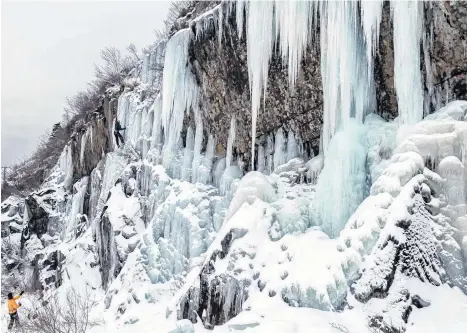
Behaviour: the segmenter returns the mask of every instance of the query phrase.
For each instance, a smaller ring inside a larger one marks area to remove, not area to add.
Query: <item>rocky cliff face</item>
[[[467,65],[465,61],[467,57],[466,53],[467,43],[467,4],[464,2],[448,3],[449,2],[437,3],[432,2],[425,5],[425,10],[426,22],[425,26],[426,32],[426,42],[429,46],[430,66],[432,90],[430,92],[430,79],[427,79],[427,89],[432,100],[430,108],[430,112],[439,107],[444,103],[454,100],[459,99],[465,100],[467,95]]]
[[[113,150],[113,124],[116,113],[117,105],[117,101],[115,98],[105,97],[102,104],[99,108],[89,115],[89,120],[85,127],[84,127],[72,137],[71,146],[72,150],[73,170],[74,180],[78,180],[82,177],[90,175],[92,171],[102,159],[105,154]]]
[[[217,40],[218,26],[215,14],[207,17],[209,28],[190,45],[190,60],[198,83],[202,85],[203,93],[204,119],[221,144],[226,147],[230,121],[230,115],[234,114],[239,121],[237,149],[249,161],[251,146],[251,107],[245,36],[238,36],[235,18],[235,8],[232,15],[225,18],[223,28],[224,42],[220,45]],[[273,133],[279,128],[290,129],[302,140],[305,151],[317,153],[319,149],[319,140],[323,117],[323,98],[320,62],[319,25],[311,46],[306,50],[295,90],[288,89],[287,66],[283,64],[279,54],[274,54],[270,65],[268,88],[257,122],[257,143],[263,142],[266,135]],[[432,113],[451,100],[466,99],[466,46],[466,15],[467,5],[463,2],[456,2],[450,5],[446,2],[432,3],[428,2],[424,4],[425,21],[420,66],[424,73],[425,113]],[[394,51],[390,2],[384,1],[380,30],[379,45],[376,52],[374,73],[378,106],[376,112],[386,119],[394,119],[398,114],[397,100],[394,79]],[[203,8],[197,10],[203,10],[207,4],[198,4]],[[190,25],[196,35],[195,25]]]
[[[200,40],[194,41],[190,49],[190,60],[193,65],[196,75],[203,87],[203,101],[204,117],[210,129],[217,137],[220,143],[226,148],[231,116],[235,115],[238,123],[237,132],[237,152],[245,156],[246,161],[251,160],[251,107],[245,36],[238,36],[236,24],[233,17],[228,17],[223,31],[225,42],[219,45],[214,22],[211,23],[212,28],[204,33]],[[301,67],[301,73],[295,88],[292,92],[288,87],[287,68],[282,65],[282,61],[279,56],[274,57],[269,70],[269,89],[262,106],[257,123],[259,143],[264,143],[267,134],[275,133],[281,127],[287,131],[291,128],[303,141],[309,152],[314,150],[316,154],[319,147],[319,139],[322,120],[322,88],[319,58],[319,43],[315,42],[307,51]]]

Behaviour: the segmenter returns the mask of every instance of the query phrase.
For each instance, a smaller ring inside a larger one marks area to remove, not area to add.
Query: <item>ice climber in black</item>
[[[127,129],[126,128],[122,128],[120,123],[119,120],[116,120],[114,134],[116,139],[116,143],[118,147],[120,147],[119,140],[120,139],[122,144],[124,144],[124,140],[122,134],[121,135],[120,131]]]

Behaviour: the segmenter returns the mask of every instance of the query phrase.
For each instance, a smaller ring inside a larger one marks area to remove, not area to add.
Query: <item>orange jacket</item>
[[[16,301],[17,300],[22,296],[18,295],[16,296],[14,296],[13,299],[8,299],[8,309],[10,314],[16,313],[18,308],[21,306],[17,304]]]

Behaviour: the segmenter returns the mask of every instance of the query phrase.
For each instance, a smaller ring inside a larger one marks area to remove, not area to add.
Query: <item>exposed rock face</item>
[[[113,132],[112,128],[114,119],[116,115],[117,100],[105,97],[100,108],[90,114],[87,126],[81,129],[73,138],[71,142],[72,152],[74,182],[84,176],[88,176],[107,152],[113,150]],[[81,151],[84,144],[83,156]]]
[[[22,228],[23,220],[24,201],[22,199],[14,197],[10,197],[9,199],[4,201],[1,205],[1,213],[8,218],[2,218],[1,225],[1,237],[5,237],[13,233],[20,233]]]
[[[456,2],[425,2],[425,11],[426,23],[425,25],[427,42],[430,50],[432,80],[433,90],[431,96],[430,113],[442,106],[453,100],[459,99],[463,100],[467,99],[467,3],[463,1]],[[426,93],[430,93],[429,89],[426,89]]]
[[[214,28],[206,32],[200,40],[193,43],[190,51],[191,61],[195,70],[195,75],[203,86],[203,101],[204,117],[211,131],[216,134],[219,143],[226,147],[231,116],[235,115],[237,122],[237,153],[244,154],[246,162],[250,159],[251,143],[251,107],[247,60],[247,48],[244,35],[241,40],[238,35],[235,21],[232,17],[225,26],[222,47],[218,44],[216,32]],[[272,133],[281,127],[292,130],[308,145],[317,151],[318,147],[322,120],[322,89],[320,65],[319,43],[315,42],[313,48],[309,48],[302,63],[301,72],[294,90],[289,89],[287,67],[282,65],[282,61],[279,56],[275,55],[270,64],[268,90],[258,116],[257,125],[257,140],[263,135]]]
[[[193,42],[190,48],[190,60],[198,83],[202,84],[204,117],[210,131],[216,135],[219,143],[226,146],[231,114],[237,117],[237,153],[244,155],[243,159],[249,162],[251,146],[251,109],[245,36],[240,39],[237,33],[235,17],[231,16],[224,22],[222,47],[219,46],[215,19],[211,17],[211,28]],[[424,4],[425,10],[425,23],[424,40],[421,44],[421,68],[423,73],[425,101],[425,113],[430,113],[438,109],[448,101],[467,98],[467,26],[467,4],[463,2],[456,2],[451,5],[447,2],[428,2]],[[268,89],[257,120],[257,143],[261,143],[261,137],[271,133],[281,127],[292,130],[303,142],[305,150],[317,152],[323,114],[319,42],[315,41],[305,54],[297,81],[296,88],[292,91],[289,87],[286,67],[277,54],[273,55],[269,69]],[[393,26],[389,1],[385,2],[380,30],[379,46],[376,52],[374,74],[378,106],[376,112],[386,119],[394,119],[398,114],[397,100],[394,81],[394,65]],[[199,12],[213,6],[216,2],[209,4],[203,2],[197,4],[190,14],[179,20],[179,28],[185,28],[195,12]],[[315,33],[319,37],[319,27]],[[194,24],[190,27],[196,32]]]
[[[104,212],[100,220],[99,226],[98,237],[96,241],[98,248],[98,253],[100,265],[100,269],[102,278],[102,287],[106,290],[110,281],[118,275],[121,269],[121,264],[115,265],[115,263],[120,263],[117,252],[114,237],[114,232],[111,224],[108,217]]]
[[[412,303],[415,307],[420,308],[422,308],[427,307],[431,305],[430,302],[423,300],[420,296],[416,295],[412,296]]]
[[[39,238],[47,232],[48,228],[49,214],[39,204],[36,198],[31,195],[25,201],[25,208],[27,211],[27,215],[29,218],[27,224],[23,230],[21,240],[21,248],[23,248],[26,241],[34,234]]]
[[[192,286],[180,302],[180,306],[179,319],[189,319],[193,322],[196,322],[198,317],[202,318],[204,326],[208,328],[217,325],[221,325],[237,315],[242,309],[242,305],[249,296],[244,284],[250,285],[251,281],[239,281],[235,277],[228,275],[215,275],[214,263],[217,258],[224,258],[227,254],[231,245],[234,240],[234,233],[232,229],[224,238],[221,243],[222,249],[214,252],[208,264],[204,266],[200,274],[199,281],[199,285]]]
[[[390,10],[391,11],[389,2],[385,2],[383,6],[383,11],[382,20],[380,28],[380,36],[375,58],[375,63],[374,76],[377,89],[376,90],[376,96],[378,107],[377,113],[381,115],[385,120],[393,119],[398,116],[397,109],[397,100],[394,81],[394,57],[393,34],[393,27]]]

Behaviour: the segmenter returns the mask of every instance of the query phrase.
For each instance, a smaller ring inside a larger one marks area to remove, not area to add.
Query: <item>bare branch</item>
[[[37,300],[24,310],[28,313],[27,318],[22,320],[22,327],[25,332],[40,333],[84,333],[89,329],[99,326],[103,324],[102,320],[95,318],[91,315],[91,311],[97,304],[88,289],[80,294],[75,288],[69,288],[66,293],[64,298],[61,302],[59,296],[55,294],[45,301]]]
[[[136,47],[132,42],[127,48],[128,52],[133,56],[136,61],[140,61],[140,56],[139,58],[138,52]]]
[[[330,326],[334,328],[338,331],[344,333],[349,333],[349,330],[344,326],[340,324],[333,322],[329,324],[331,325]]]

